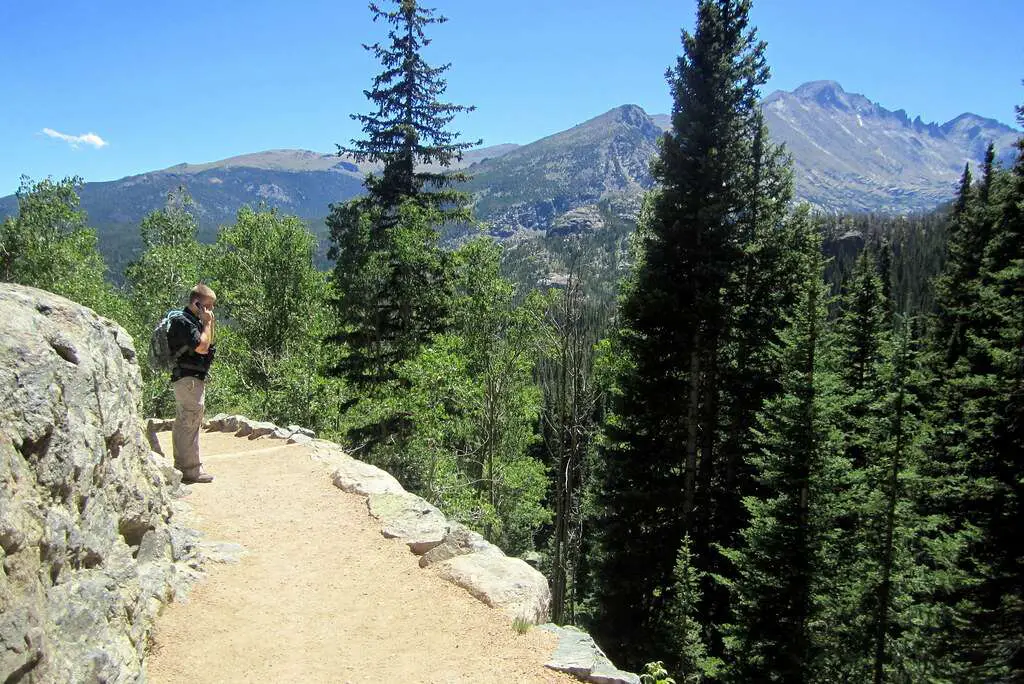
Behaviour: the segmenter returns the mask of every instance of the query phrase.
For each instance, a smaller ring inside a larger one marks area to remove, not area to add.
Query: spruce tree
[[[327,223],[331,232],[331,258],[335,260],[334,276],[342,349],[338,370],[361,394],[379,392],[382,386],[396,379],[395,367],[416,355],[423,343],[446,326],[452,292],[451,258],[439,246],[438,227],[446,223],[469,221],[468,197],[454,187],[466,177],[445,169],[475,143],[459,142],[458,133],[447,130],[456,115],[474,109],[440,101],[447,85],[443,77],[450,65],[431,67],[421,55],[430,42],[426,28],[447,20],[418,5],[417,0],[399,0],[390,12],[370,2],[374,20],[389,24],[388,42],[366,46],[384,68],[365,93],[375,110],[352,117],[361,123],[365,137],[339,149],[360,161],[382,165],[381,174],[369,174],[365,181],[366,195],[346,203],[333,205]],[[369,426],[350,434],[353,439],[372,443],[403,429],[398,418]]]
[[[837,370],[844,388],[842,428],[845,436],[847,456],[855,468],[864,467],[865,453],[870,443],[870,428],[880,416],[873,412],[874,404],[880,392],[879,377],[881,357],[886,335],[886,304],[881,279],[878,274],[874,258],[868,250],[864,250],[858,258],[845,286],[846,291],[842,298],[837,326],[836,353]]]
[[[698,616],[704,579],[694,565],[689,536],[684,536],[677,557],[673,572],[674,581],[672,602],[664,616],[668,624],[667,628],[673,632],[677,652],[673,654],[677,664],[678,681],[687,684],[698,684],[710,676],[717,676],[722,663],[716,658],[708,657],[704,625]]]
[[[724,294],[731,313],[723,343],[720,370],[722,428],[710,467],[704,467],[704,487],[711,491],[703,518],[707,523],[709,548],[737,546],[747,518],[742,499],[756,490],[755,471],[748,455],[754,450],[752,428],[765,401],[780,391],[778,357],[771,352],[784,325],[783,312],[791,312],[797,295],[800,265],[808,249],[806,240],[807,216],[789,213],[792,188],[789,161],[783,149],[770,143],[767,127],[758,119],[753,138],[753,155],[740,224],[740,241],[745,253]],[[730,567],[718,552],[705,552],[703,556],[702,617],[706,624],[721,625],[729,620],[729,595],[726,587],[714,578],[728,575]],[[713,643],[715,654],[722,651]]]
[[[842,302],[834,344],[840,397],[837,424],[841,426],[849,471],[839,511],[832,591],[822,607],[822,622],[835,626],[830,640],[824,641],[814,675],[820,681],[923,681],[953,673],[935,636],[945,615],[931,607],[932,595],[944,582],[942,569],[956,560],[942,544],[927,544],[928,535],[943,523],[942,517],[923,514],[920,505],[928,482],[923,476],[925,432],[920,394],[925,381],[912,338],[910,321],[898,314],[894,331],[886,320],[881,282],[866,251],[858,260]]]
[[[986,153],[982,165],[982,178],[978,193],[980,202],[983,206],[987,206],[989,203],[994,176],[996,170],[995,161],[995,148],[994,143],[990,143],[986,149]]]
[[[942,343],[946,366],[950,367],[965,353],[968,336],[976,322],[980,266],[985,243],[985,236],[978,221],[979,207],[972,183],[972,178],[969,166],[965,166],[948,224],[947,261],[945,271],[936,281],[936,293],[938,305],[936,328],[937,343]]]
[[[438,243],[437,226],[449,222],[468,221],[468,196],[454,188],[466,175],[445,170],[475,143],[458,141],[459,134],[447,129],[456,115],[474,108],[439,101],[447,87],[443,75],[451,66],[431,67],[420,54],[431,42],[425,32],[428,26],[448,20],[412,0],[399,0],[390,12],[370,2],[373,17],[391,26],[388,43],[365,46],[384,67],[366,94],[376,111],[351,116],[361,123],[365,137],[339,149],[339,155],[346,153],[361,161],[382,165],[380,175],[370,173],[364,182],[368,195],[344,204],[334,205],[327,221],[331,231],[344,339],[349,349],[345,374],[358,385],[378,383],[389,377],[394,364],[405,359],[445,320],[444,297],[432,297],[431,290],[445,291],[449,277]]]
[[[834,513],[839,539],[834,552],[835,576],[828,578],[835,587],[822,610],[834,627],[832,648],[824,647],[818,666],[834,675],[862,679],[867,676],[866,663],[869,640],[865,602],[861,587],[870,580],[864,577],[864,528],[868,514],[858,502],[874,491],[861,488],[873,449],[879,437],[878,424],[887,418],[882,406],[883,351],[888,340],[886,300],[870,240],[857,258],[843,285],[834,322],[834,333],[826,339],[837,388],[833,425],[841,432],[842,452],[850,468],[842,489],[836,492],[840,505]],[[881,515],[875,509],[869,515]]]
[[[821,255],[809,253],[803,270],[804,285],[789,327],[784,331],[778,351],[782,372],[782,392],[767,402],[759,418],[756,434],[758,452],[755,458],[761,492],[744,500],[751,516],[741,548],[727,552],[738,572],[732,584],[735,591],[734,622],[727,629],[729,681],[765,681],[794,683],[812,681],[830,639],[834,637],[820,619],[833,589],[838,541],[836,521],[843,509],[845,464],[840,436],[834,424],[837,410],[837,386],[826,355],[827,289]],[[812,235],[807,239],[819,246]]]
[[[673,97],[672,129],[666,133],[652,171],[659,185],[648,199],[638,232],[642,255],[623,297],[619,335],[626,368],[618,380],[613,417],[607,423],[597,527],[602,535],[597,565],[597,612],[594,632],[612,657],[635,667],[678,651],[660,616],[672,601],[673,569],[684,533],[691,537],[695,570],[707,571],[712,559],[711,490],[719,479],[723,410],[722,381],[733,316],[733,304],[726,295],[744,261],[751,219],[743,214],[749,206],[755,154],[753,141],[760,125],[758,88],[768,77],[763,48],[749,24],[750,0],[701,0],[694,33],[682,32],[683,52],[667,75]],[[714,611],[705,604],[699,612],[702,622]]]
[[[475,107],[440,102],[447,85],[443,76],[451,64],[432,67],[422,57],[422,50],[432,43],[425,33],[426,27],[447,22],[447,18],[435,14],[435,10],[421,7],[416,0],[393,0],[396,8],[387,12],[374,2],[369,5],[375,22],[379,20],[392,26],[388,36],[390,43],[365,46],[380,62],[385,71],[375,77],[371,89],[364,93],[377,110],[373,113],[350,115],[361,123],[365,138],[352,141],[352,147],[338,146],[340,154],[348,153],[358,160],[383,164],[381,176],[371,174],[365,183],[373,203],[393,210],[405,200],[412,199],[440,210],[449,220],[463,220],[467,195],[451,188],[468,177],[464,174],[448,172],[444,170],[479,142],[459,142],[459,133],[446,130],[457,114],[474,111]]]
[[[933,606],[933,597],[946,581],[944,568],[955,562],[956,554],[941,544],[929,544],[931,531],[945,525],[943,518],[926,514],[920,506],[930,482],[923,476],[927,431],[923,420],[925,413],[920,397],[926,379],[909,321],[901,317],[884,343],[876,415],[869,430],[870,438],[863,467],[856,473],[852,500],[861,524],[850,539],[850,546],[861,551],[846,573],[860,613],[849,620],[864,638],[847,643],[849,652],[838,656],[851,667],[843,672],[854,679],[879,683],[886,681],[932,681],[944,678],[955,679],[958,673],[937,637],[940,624],[950,616]]]
[[[934,360],[938,382],[933,420],[936,437],[930,446],[929,474],[933,480],[927,509],[950,520],[946,536],[956,541],[955,581],[938,596],[941,606],[956,617],[945,624],[943,635],[951,663],[970,681],[1015,681],[1024,676],[1024,572],[1024,545],[1014,530],[1022,514],[1022,486],[1021,391],[1024,374],[1024,220],[1024,148],[1024,142],[1012,173],[993,170],[988,162],[979,192],[966,203],[965,213],[974,217],[968,233],[954,221],[950,236],[949,261],[939,281]],[[943,333],[951,320],[962,325],[952,347]]]
[[[1019,681],[1024,679],[1024,546],[1017,528],[1024,517],[1024,321],[1024,138],[1018,141],[1018,157],[1002,191],[993,183],[989,207],[998,212],[984,253],[980,299],[982,326],[968,347],[970,392],[965,413],[973,450],[966,463],[968,476],[975,485],[961,505],[980,533],[975,543],[968,545],[968,554],[976,583],[970,590],[969,628],[965,634],[973,676],[994,681]],[[1024,107],[1018,107],[1018,121],[1024,124]]]
[[[849,390],[855,392],[872,388],[882,349],[882,337],[886,325],[885,316],[886,304],[882,282],[879,276],[873,255],[865,249],[858,259],[847,285],[841,306],[841,314],[838,324],[838,333],[843,342],[839,360],[839,369]]]

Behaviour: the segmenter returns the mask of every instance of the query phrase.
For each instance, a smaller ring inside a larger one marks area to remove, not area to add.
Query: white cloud
[[[98,135],[91,132],[81,135],[70,135],[58,132],[50,128],[43,128],[42,133],[47,136],[68,142],[73,148],[77,148],[82,144],[90,145],[98,149],[106,146],[109,144]]]

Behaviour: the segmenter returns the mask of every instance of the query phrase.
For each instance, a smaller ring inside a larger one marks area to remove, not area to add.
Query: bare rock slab
[[[543,624],[541,628],[556,634],[559,640],[558,645],[549,662],[544,665],[551,669],[570,674],[584,681],[600,684],[639,684],[640,680],[638,675],[630,672],[618,670],[597,645],[589,634],[573,626],[559,626],[552,624]]]
[[[435,507],[420,497],[409,493],[393,493],[387,492],[368,495],[367,503],[370,515],[379,520],[383,526],[381,532],[387,538],[393,538],[405,542],[414,554],[422,555],[440,544],[448,532],[448,522],[442,513]]]
[[[320,457],[329,459],[333,468],[332,479],[334,485],[343,491],[364,496],[387,493],[401,494],[406,492],[397,480],[384,470],[350,457],[339,451],[332,452],[319,449]]]
[[[244,416],[236,415],[229,415],[224,418],[221,423],[220,430],[222,432],[236,433],[239,429],[242,421],[246,420]]]
[[[286,429],[289,433],[302,435],[312,440],[317,437],[314,431],[304,427],[296,425],[288,425]]]
[[[203,426],[207,431],[214,432],[218,432],[223,431],[224,425],[224,420],[228,418],[228,414],[220,413],[204,422]]]
[[[273,435],[278,428],[273,423],[260,421],[251,423],[251,430],[248,435],[248,439],[253,440],[261,437]]]
[[[150,449],[155,433],[169,428],[173,421],[141,421],[138,411],[143,383],[132,339],[119,325],[69,300],[38,289],[6,283],[0,284],[0,317],[5,323],[0,339],[0,682],[139,682],[148,635],[161,603],[169,599],[180,581],[174,543],[182,531],[172,516],[172,479],[168,479]]]
[[[492,553],[469,553],[431,565],[435,572],[444,579],[465,589],[476,598],[489,606],[503,609],[514,618],[523,620],[530,624],[541,624],[549,619],[551,596],[547,580],[542,574],[520,559]]]
[[[486,540],[481,534],[471,530],[459,523],[451,522],[447,533],[440,544],[423,554],[419,561],[420,568],[424,568],[456,557],[473,553],[489,553],[497,555],[504,555],[500,549]]]

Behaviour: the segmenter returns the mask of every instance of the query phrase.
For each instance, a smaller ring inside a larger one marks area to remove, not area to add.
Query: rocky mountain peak
[[[652,123],[651,119],[645,111],[637,105],[631,104],[626,104],[618,107],[612,110],[605,115],[624,124],[642,129],[650,127]],[[599,117],[593,121],[599,120],[603,117]]]
[[[845,96],[846,92],[838,82],[833,80],[819,80],[805,83],[794,90],[793,94],[799,97],[807,99],[833,98]]]
[[[919,116],[910,117],[904,109],[890,111],[859,94],[847,92],[835,81],[816,81],[802,85],[791,93],[777,91],[764,100],[765,119],[775,141],[785,143],[795,162],[797,195],[822,209],[903,211],[934,206],[950,198],[965,162],[979,163],[989,142],[995,143],[1001,160],[1013,155],[1013,142],[1020,134],[1002,123],[966,113],[943,125],[926,122]]]
[[[633,104],[625,104],[617,107],[565,131],[555,134],[533,144],[574,141],[593,141],[615,136],[627,130],[638,133],[643,137],[656,138],[662,131],[641,107]],[[523,149],[531,147],[527,145]]]
[[[473,168],[473,177],[466,189],[475,194],[475,212],[491,222],[498,234],[506,235],[522,230],[548,230],[556,218],[570,210],[621,195],[637,196],[653,183],[648,167],[662,132],[641,107],[627,103],[569,129],[516,149],[496,159],[491,159]]]
[[[848,93],[838,82],[830,80],[822,80],[805,83],[793,91],[792,96],[796,98],[823,108],[857,113],[863,115],[875,115],[879,113],[880,108],[862,95],[855,93]]]
[[[969,138],[975,138],[982,134],[987,130],[996,129],[1006,129],[1007,127],[994,119],[982,117],[972,113],[964,113],[944,124],[940,127],[943,133],[948,134],[957,133]]]

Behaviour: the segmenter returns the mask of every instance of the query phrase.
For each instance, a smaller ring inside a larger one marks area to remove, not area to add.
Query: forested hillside
[[[382,69],[369,83],[361,137],[341,147],[352,161],[373,170],[358,194],[324,198],[330,239],[329,270],[317,268],[317,239],[302,218],[264,207],[243,208],[204,241],[193,198],[178,191],[136,226],[142,249],[115,287],[78,197],[79,180],[25,182],[0,232],[0,278],[62,293],[122,323],[143,349],[154,324],[200,280],[218,292],[217,354],[206,409],[304,425],[338,441],[510,553],[530,557],[551,580],[554,621],[587,627],[616,663],[639,671],[658,660],[677,682],[1014,682],[1024,679],[1024,497],[1024,141],[1003,164],[993,140],[937,210],[909,215],[818,213],[795,199],[793,162],[769,135],[759,89],[769,78],[764,46],[750,22],[750,0],[697,0],[697,19],[668,75],[674,107],[663,136],[652,130],[620,143],[657,149],[649,169],[639,159],[617,170],[616,185],[595,173],[583,201],[540,231],[499,240],[471,232],[455,247],[441,237],[474,224],[472,189],[495,211],[515,211],[520,192],[549,191],[553,208],[567,191],[543,164],[526,174],[471,180],[462,157],[473,149],[454,124],[473,107],[445,102],[445,70],[421,56],[440,14],[406,0],[372,6],[372,16],[388,33],[368,49]],[[147,413],[170,415],[174,405],[167,378],[143,365]],[[632,135],[636,111],[623,107],[606,123]],[[573,145],[571,136],[546,141],[549,162]],[[636,206],[624,205],[620,191],[650,186]],[[521,150],[506,151],[487,168],[514,163]]]

